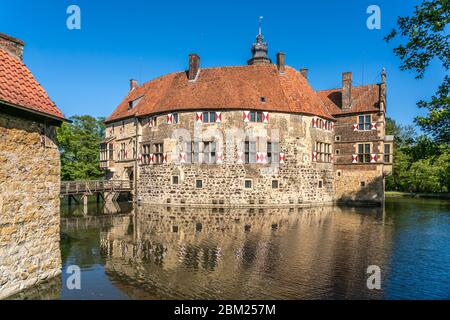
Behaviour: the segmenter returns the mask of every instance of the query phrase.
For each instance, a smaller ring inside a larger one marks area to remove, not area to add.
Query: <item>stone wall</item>
[[[196,112],[180,112],[180,124],[166,124],[165,115],[158,117],[156,127],[143,126],[141,144],[150,143],[164,143],[164,152],[167,157],[167,162],[163,164],[147,165],[139,165],[137,197],[144,203],[160,204],[169,203],[173,204],[234,205],[259,205],[317,203],[333,202],[334,190],[333,164],[312,162],[312,144],[317,141],[333,144],[333,132],[311,127],[312,117],[295,114],[269,113],[269,123],[249,123],[243,121],[242,110],[222,112],[222,123],[202,124],[196,123]],[[253,132],[258,136],[272,139],[278,135],[280,143],[280,152],[285,154],[285,161],[277,166],[266,164],[241,164],[237,163],[239,148],[247,137],[241,133],[248,133]],[[179,137],[186,132],[190,137],[199,136],[202,141],[217,140],[217,133],[222,138],[218,152],[223,152],[223,164],[202,164],[180,163],[178,159],[179,150],[177,148]],[[172,184],[172,176],[178,176],[180,184]],[[196,180],[203,180],[203,188],[196,188]],[[252,180],[252,188],[245,188],[245,180]],[[278,188],[272,188],[272,180],[278,180]]]
[[[60,179],[60,160],[54,137],[55,127],[46,127],[42,125],[31,121],[20,119],[0,113],[0,298],[4,298],[21,290],[59,274],[61,269],[61,260],[59,243],[60,235],[59,197]]]

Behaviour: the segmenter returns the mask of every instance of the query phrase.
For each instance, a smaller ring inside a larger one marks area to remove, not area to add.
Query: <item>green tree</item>
[[[105,127],[103,122],[105,118],[100,118],[96,119],[87,115],[82,116],[75,116],[71,117],[72,123],[65,123],[57,131],[57,138],[61,154],[61,179],[65,181],[98,179],[103,177],[103,172],[100,168],[99,163],[99,146],[104,134]]]
[[[448,30],[450,19],[450,0],[425,0],[422,4],[415,7],[414,14],[410,17],[399,17],[397,21],[398,28],[401,36],[407,40],[406,44],[401,44],[394,48],[394,52],[402,61],[400,68],[402,70],[413,70],[416,74],[416,78],[423,78],[426,70],[433,60],[440,61],[444,70],[448,71],[450,67],[450,36]],[[418,107],[428,109],[428,115],[425,117],[417,117],[415,121],[425,132],[433,136],[437,142],[450,144],[450,105],[449,94],[450,80],[447,75],[438,90],[430,102],[422,101],[418,102]],[[399,34],[396,28],[384,39],[388,42]]]

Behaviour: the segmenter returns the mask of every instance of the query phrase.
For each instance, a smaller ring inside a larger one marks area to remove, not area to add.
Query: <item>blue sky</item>
[[[439,63],[433,63],[424,80],[416,80],[413,73],[399,71],[400,60],[392,54],[393,44],[386,44],[382,39],[395,25],[396,17],[411,14],[417,1],[391,0],[358,1],[344,0],[288,1],[138,1],[97,1],[77,0],[3,1],[0,5],[0,31],[22,39],[26,42],[24,61],[66,116],[85,114],[96,116],[108,116],[125,96],[129,88],[129,78],[137,78],[140,83],[170,72],[187,69],[187,55],[192,52],[200,54],[202,67],[245,64],[250,55],[250,47],[257,33],[259,15],[264,17],[263,32],[273,60],[277,51],[286,52],[286,64],[296,68],[308,67],[310,84],[317,90],[340,87],[342,71],[352,71],[355,85],[379,82],[382,65],[386,67],[388,76],[388,114],[402,124],[411,124],[415,116],[424,113],[415,106],[419,99],[429,99],[445,75]],[[66,26],[66,9],[71,3],[81,7],[81,30],[68,30]],[[366,27],[367,7],[376,3],[381,9],[381,30],[370,30]]]

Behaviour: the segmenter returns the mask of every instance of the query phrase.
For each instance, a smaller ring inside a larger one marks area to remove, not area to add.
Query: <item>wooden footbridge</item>
[[[69,205],[70,205],[73,198],[78,204],[77,196],[82,198],[85,204],[87,204],[87,197],[95,195],[97,196],[97,203],[101,199],[105,200],[106,196],[104,195],[110,195],[114,201],[117,198],[119,194],[125,192],[131,192],[133,189],[133,182],[129,180],[90,180],[88,181],[65,181],[61,182],[60,195],[62,197],[68,197]]]

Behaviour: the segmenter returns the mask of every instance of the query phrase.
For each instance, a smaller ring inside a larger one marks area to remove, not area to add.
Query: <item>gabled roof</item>
[[[0,48],[0,105],[1,103],[15,107],[22,108],[26,110],[59,119],[64,120],[64,115],[50,99],[45,91],[40,85],[26,66],[18,58],[14,57],[4,50]]]
[[[342,88],[323,90],[317,92],[319,96],[325,104],[329,113],[335,116],[343,114],[347,114],[365,112],[372,112],[380,110],[380,85],[376,84],[369,85],[352,87],[352,105],[350,110],[342,111]]]
[[[290,67],[286,67],[284,75],[279,73],[276,64],[261,64],[257,65],[209,68],[201,69],[196,81],[189,82],[185,71],[165,75],[150,81],[132,90],[111,115],[107,118],[106,123],[133,116],[143,116],[173,111],[192,110],[213,110],[222,109],[255,110],[310,114],[333,119],[322,101],[303,76],[297,71]],[[144,96],[137,106],[129,111],[129,102],[138,98]],[[265,102],[261,102],[261,97],[264,97]]]

